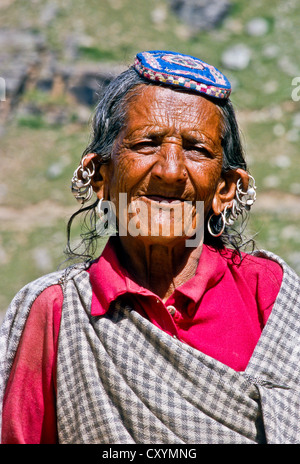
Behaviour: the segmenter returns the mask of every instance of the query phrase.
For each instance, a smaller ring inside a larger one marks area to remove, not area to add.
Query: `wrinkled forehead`
[[[157,85],[144,85],[142,84],[133,89],[128,96],[126,106],[126,126],[129,130],[151,126],[164,126],[168,125],[193,131],[199,129],[199,131],[209,131],[214,133],[214,136],[220,136],[222,125],[222,115],[219,107],[211,100],[203,96],[188,92]]]

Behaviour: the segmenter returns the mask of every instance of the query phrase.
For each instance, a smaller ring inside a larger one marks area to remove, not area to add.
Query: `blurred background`
[[[54,270],[63,261],[66,242],[66,226],[69,216],[79,208],[70,192],[70,180],[89,139],[90,119],[96,100],[97,91],[131,63],[139,50],[167,49],[193,55],[213,64],[227,75],[233,86],[232,98],[242,133],[248,164],[257,184],[257,201],[253,209],[248,230],[249,235],[256,234],[257,247],[271,250],[281,256],[300,274],[300,165],[299,161],[300,139],[300,86],[298,92],[294,79],[300,76],[300,1],[291,0],[135,0],[1,0],[0,9],[0,210],[0,319],[14,294],[29,281]]]

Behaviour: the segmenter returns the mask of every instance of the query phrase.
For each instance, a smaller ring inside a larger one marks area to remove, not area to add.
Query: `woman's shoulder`
[[[56,271],[52,273],[42,276],[28,283],[20,289],[12,300],[6,311],[1,325],[0,338],[5,340],[9,338],[8,335],[13,331],[18,340],[28,319],[30,314],[36,313],[40,319],[41,323],[51,315],[50,319],[53,319],[53,313],[54,309],[60,313],[63,300],[63,295],[62,288],[60,281],[65,271]]]
[[[17,293],[13,299],[10,306],[31,305],[35,300],[38,296],[43,295],[48,293],[48,289],[54,286],[59,287],[63,279],[65,273],[65,269],[60,271],[57,271],[41,276],[36,279],[31,281],[21,288]]]
[[[27,284],[15,295],[6,312],[0,328],[0,402],[3,396],[4,388],[15,358],[21,340],[27,341],[21,345],[26,347],[25,351],[28,355],[28,360],[33,352],[40,352],[38,346],[43,347],[45,338],[49,341],[54,341],[57,337],[59,328],[63,298],[62,288],[59,282],[59,280],[64,273],[59,271],[41,277]]]
[[[284,261],[275,255],[275,254],[261,250],[256,252],[252,254],[242,253],[242,264],[244,269],[259,275],[266,277],[274,278],[281,283],[284,271],[283,266]]]
[[[227,264],[233,274],[243,278],[244,281],[255,288],[260,287],[265,290],[269,289],[278,292],[282,283],[285,269],[287,266],[285,262],[279,257],[273,253],[262,250],[256,251],[252,253],[241,252],[240,256],[233,250],[225,248],[223,256],[226,258]]]
[[[258,273],[263,272],[263,273],[268,272],[274,273],[276,275],[282,275],[284,266],[286,264],[283,259],[271,252],[263,250],[258,250],[250,253],[244,252],[239,253],[232,249],[226,248],[220,253],[228,260],[228,265],[245,272],[254,272]]]
[[[63,286],[68,279],[73,277],[77,273],[87,268],[87,264],[77,264],[39,277],[36,279],[28,283],[17,292],[10,305],[10,306],[24,306],[28,305],[31,306],[34,301],[38,298],[41,300],[50,296],[55,299],[56,294],[61,293]]]
[[[265,324],[272,310],[274,304],[279,294],[283,282],[284,274],[284,262],[277,256],[268,252],[260,251],[252,253],[242,253],[240,259],[228,259],[228,265],[233,276],[238,285],[243,288],[245,295],[249,292],[254,296],[264,324]],[[228,258],[231,254],[233,258],[235,257],[232,251],[228,253]]]
[[[32,311],[33,305],[36,311],[40,311],[44,313],[51,312],[53,308],[58,308],[58,301],[61,307],[64,296],[64,284],[70,279],[87,268],[87,264],[76,264],[60,270],[41,276],[25,285],[24,287],[20,289],[12,300],[4,316],[3,324],[8,326],[11,324],[16,325],[16,321],[18,321],[17,325],[22,327]]]

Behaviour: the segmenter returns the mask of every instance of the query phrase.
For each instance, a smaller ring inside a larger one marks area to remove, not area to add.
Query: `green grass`
[[[65,225],[64,221],[60,220],[53,225],[48,227],[37,226],[34,230],[24,230],[20,229],[11,231],[1,231],[0,240],[1,250],[5,250],[5,256],[2,256],[2,261],[1,265],[2,269],[0,283],[0,301],[1,309],[5,309],[8,304],[18,289],[22,288],[27,282],[56,269],[57,267],[64,259],[63,251],[65,239],[64,233]],[[40,264],[36,261],[40,259]]]
[[[69,264],[73,264],[76,260],[66,262],[67,256],[65,253],[67,244],[67,224],[70,214],[52,221],[47,224],[47,209],[44,212],[44,220],[34,227],[27,223],[22,228],[22,220],[20,220],[20,227],[15,227],[9,230],[0,230],[0,257],[2,269],[0,283],[0,311],[5,309],[17,291],[29,282],[43,275],[53,271],[59,268],[64,268]],[[71,246],[74,251],[81,251],[76,249],[76,245],[82,240],[80,236],[82,232],[86,232],[86,228],[84,228],[80,219],[74,221],[72,228],[71,241]],[[97,253],[100,254],[107,240],[105,237],[100,237],[97,241]],[[73,213],[78,209],[75,204]]]
[[[58,202],[63,205],[70,205],[75,203],[70,191],[70,181],[74,170],[79,161],[88,141],[89,135],[88,127],[68,124],[59,127],[41,126],[20,125],[19,121],[9,127],[2,137],[2,153],[6,160],[8,169],[13,169],[14,174],[6,184],[5,205],[19,208],[47,200]],[[56,165],[59,169],[54,169]]]
[[[299,218],[294,218],[273,214],[252,214],[249,226],[249,233],[255,233],[256,248],[269,250],[285,259],[288,264],[300,275],[300,246],[299,223]]]
[[[252,109],[261,108],[273,102],[280,103],[290,98],[292,76],[289,67],[290,62],[299,69],[298,53],[300,41],[298,32],[300,24],[300,3],[293,0],[285,3],[280,0],[254,0],[248,3],[240,0],[233,1],[230,15],[221,26],[211,32],[204,31],[196,33],[188,26],[180,21],[169,8],[167,1],[125,0],[91,0],[83,2],[72,0],[57,3],[58,9],[54,20],[45,25],[41,25],[40,19],[48,2],[42,1],[31,4],[23,0],[17,0],[8,7],[1,10],[3,23],[8,26],[16,26],[22,29],[24,23],[32,30],[45,36],[49,47],[54,50],[58,58],[63,61],[66,59],[66,50],[70,47],[71,37],[74,31],[75,43],[79,59],[127,64],[131,63],[137,51],[151,49],[171,49],[201,57],[224,70],[235,83],[237,91],[233,97],[239,107]],[[252,56],[250,65],[247,69],[240,71],[227,70],[223,68],[221,57],[224,50],[233,45],[241,42],[251,48]],[[265,18],[269,26],[267,33],[259,37],[250,36],[246,30],[248,21],[258,16]],[[267,54],[266,47],[275,47],[275,52]],[[154,19],[158,16],[160,20]]]

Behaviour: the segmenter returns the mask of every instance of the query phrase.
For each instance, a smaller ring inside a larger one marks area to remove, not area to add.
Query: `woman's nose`
[[[162,147],[159,159],[155,164],[152,169],[152,176],[159,178],[165,182],[170,184],[173,183],[182,183],[186,181],[187,177],[187,172],[184,165],[184,160],[182,150],[182,148],[176,144],[170,143],[165,143]]]

